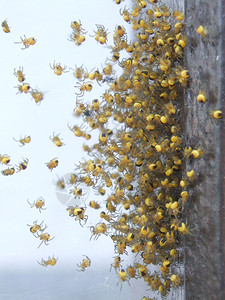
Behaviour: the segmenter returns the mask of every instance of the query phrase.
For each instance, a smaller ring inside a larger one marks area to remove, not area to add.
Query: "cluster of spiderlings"
[[[13,175],[15,172],[15,168],[17,168],[17,172],[27,169],[28,164],[29,160],[28,158],[24,159],[17,165],[14,166],[16,167],[11,167],[0,172],[6,176]],[[18,142],[20,147],[24,146],[25,144],[29,144],[31,141],[31,137],[29,136],[25,136],[24,138],[20,137],[19,141],[14,138],[13,137],[14,141]],[[57,167],[58,165],[58,160],[55,158],[50,161],[51,162],[46,163],[47,167],[52,171],[52,169]],[[10,157],[9,156],[5,154],[6,155],[0,155],[0,163],[7,166],[10,161]],[[54,142],[57,147],[62,147],[60,146],[64,145],[59,138],[59,135],[55,136],[54,137],[54,133],[52,139],[50,136],[50,139]]]
[[[70,35],[68,40],[73,42],[76,44],[74,45],[80,46],[85,40],[86,39],[84,34],[88,33],[82,28],[82,25],[80,19],[79,21],[75,21],[71,22],[71,26],[72,32]]]
[[[25,75],[23,72],[23,67],[19,67],[17,70],[15,67],[14,71],[14,75],[18,78],[16,79],[22,84],[20,84],[14,88],[17,88],[18,90],[17,94],[21,94],[23,93],[27,94],[29,93],[32,97],[36,104],[40,104],[40,103],[43,99],[43,94],[40,90],[36,89],[32,89],[30,85],[30,84],[24,82],[25,80]]]
[[[8,168],[1,171],[1,174],[5,176],[10,176],[14,174],[15,174],[16,168],[18,173],[19,172],[22,170],[28,169],[27,168],[29,160],[26,158],[27,159],[23,159],[19,164],[14,166],[15,167],[8,167]],[[0,164],[4,165],[8,165],[11,161],[11,160],[10,156],[6,154],[2,155],[0,153]],[[30,136],[25,136],[24,138],[20,137],[19,141],[14,138],[13,139],[20,144],[21,147],[25,145],[26,144],[30,143],[31,139]],[[22,71],[22,69],[19,69],[19,71]],[[22,75],[17,75],[20,76]]]
[[[91,80],[97,79],[98,83],[109,85],[102,96],[88,104],[83,101],[84,94],[92,90],[92,82],[84,82],[84,68],[76,68],[74,75],[79,81],[75,87],[79,89],[74,115],[83,119],[83,125],[69,127],[76,137],[92,138],[87,130],[99,130],[99,140],[93,145],[84,145],[83,149],[91,157],[88,161],[80,163],[76,169],[76,186],[73,191],[74,197],[82,197],[82,190],[79,185],[91,188],[102,198],[101,207],[105,206],[105,210],[100,213],[100,222],[89,228],[95,239],[103,234],[111,236],[117,256],[112,265],[118,271],[120,282],[128,281],[132,278],[142,278],[152,290],[158,291],[165,297],[172,287],[181,286],[181,277],[174,267],[181,255],[182,236],[188,233],[188,228],[181,216],[189,196],[186,188],[194,179],[194,170],[188,171],[186,176],[182,178],[182,165],[185,159],[201,157],[202,150],[185,147],[182,138],[181,108],[183,104],[183,91],[190,75],[183,65],[183,54],[186,43],[182,13],[177,11],[173,12],[164,5],[157,6],[157,1],[149,1],[153,4],[150,9],[144,1],[137,1],[137,5],[130,11],[126,8],[119,10],[124,20],[131,25],[136,37],[133,42],[128,42],[128,36],[124,25],[117,25],[113,37],[112,56],[107,62],[101,73],[97,70],[85,78]],[[71,206],[66,209],[83,226],[87,223],[86,207]],[[136,254],[134,264],[125,268],[121,264],[121,256],[129,252]],[[100,42],[100,32],[105,32],[104,26],[97,25],[96,40]],[[116,77],[115,72],[116,64],[121,68],[122,74]],[[150,264],[158,266],[158,271],[151,271]],[[99,209],[100,204],[90,203],[91,207]]]
[[[50,234],[44,231],[47,229],[47,224],[43,225],[44,221],[43,221],[40,223],[39,224],[37,220],[35,221],[34,221],[32,225],[27,224],[28,227],[29,225],[30,231],[34,237],[40,240],[40,243],[38,247],[39,248],[42,244],[49,245],[49,243],[54,237],[51,238]],[[31,208],[35,208],[39,210],[40,213],[44,210],[46,209],[45,204],[45,200],[41,197],[40,197],[32,203],[30,203],[27,199],[27,201]],[[49,256],[48,260],[46,260],[42,259],[41,262],[38,261],[39,264],[46,267],[50,265],[53,266],[56,264],[57,261],[58,260],[53,257],[51,259]]]
[[[188,234],[189,230],[182,214],[189,196],[188,187],[195,178],[195,170],[188,170],[184,177],[182,171],[186,159],[198,159],[204,154],[200,146],[195,149],[184,145],[182,137],[182,118],[183,94],[190,75],[184,66],[183,58],[186,41],[184,32],[183,13],[169,9],[164,5],[158,4],[158,0],[136,0],[132,9],[124,7],[119,10],[124,21],[131,26],[135,37],[132,42],[129,41],[126,29],[123,25],[117,25],[113,34],[113,45],[111,49],[111,56],[106,62],[102,70],[86,71],[83,66],[72,68],[74,77],[78,80],[76,86],[76,105],[73,115],[83,120],[83,125],[68,126],[76,137],[83,137],[86,141],[91,139],[90,131],[94,130],[98,132],[98,141],[91,145],[84,144],[83,149],[91,158],[77,165],[69,180],[69,185],[73,185],[70,192],[76,200],[85,196],[91,187],[102,200],[89,202],[90,208],[98,210],[105,207],[99,214],[99,222],[93,226],[89,226],[91,233],[90,239],[96,239],[103,235],[110,236],[113,242],[116,255],[110,267],[115,269],[121,283],[128,282],[132,279],[143,279],[150,288],[165,297],[173,287],[181,287],[182,277],[176,268],[182,257],[182,247],[183,235]],[[43,93],[33,89],[26,83],[23,68],[19,68],[13,72],[19,82],[18,93],[30,93],[37,104],[43,99]],[[83,227],[88,222],[87,205],[76,204],[67,207],[68,214]],[[32,234],[41,241],[38,248],[43,244],[47,245],[53,238],[45,231],[47,227],[35,220],[29,227]],[[86,31],[82,27],[81,21],[73,21],[71,25],[72,32],[69,40],[80,46],[85,40]],[[101,87],[108,86],[99,99],[93,99],[91,103],[85,103],[83,99],[87,92],[92,92],[95,80]],[[103,25],[96,25],[94,32],[94,39],[101,44],[107,44],[108,33]],[[66,66],[54,62],[50,67],[58,77],[68,71]],[[45,200],[41,197],[29,205],[41,211],[45,209]],[[23,50],[35,44],[37,39],[23,37],[19,43],[23,43]],[[54,266],[58,260],[54,256],[37,263],[43,266]],[[125,267],[122,258],[124,254],[135,255],[133,264]],[[91,260],[86,256],[78,266],[81,272],[91,265]],[[56,157],[45,164],[51,172],[60,163]],[[64,145],[58,135],[53,134],[50,139],[58,148]],[[198,102],[205,103],[207,99],[205,91],[200,91],[196,97]],[[15,141],[23,146],[31,141],[30,135]],[[222,116],[221,110],[213,110],[210,117],[219,120]],[[0,154],[0,163],[7,165],[10,161],[10,156]],[[27,168],[28,159],[24,159],[17,167],[18,172]],[[204,39],[208,33],[207,29],[200,26],[196,30]],[[6,176],[15,174],[15,168],[11,167],[0,172]],[[66,185],[65,179],[59,179],[56,183],[59,189],[64,189]],[[2,24],[3,31],[8,34],[10,30],[6,19]],[[115,4],[120,4],[122,0],[115,0]],[[156,266],[153,272],[150,265]],[[121,71],[119,76],[118,67]]]
[[[30,232],[32,233],[34,237],[40,239],[41,243],[39,244],[38,249],[43,243],[47,246],[49,242],[55,238],[53,237],[52,239],[49,233],[44,232],[47,228],[48,227],[47,225],[43,225],[43,220],[39,225],[36,220],[35,222],[34,220],[33,225],[26,224],[30,227]],[[30,206],[32,208],[34,207],[39,210],[40,214],[41,212],[41,211],[46,209],[45,206],[45,200],[41,197],[40,197],[32,203],[30,203],[27,199],[27,202]],[[49,264],[53,266],[55,264]],[[48,265],[47,263],[46,266]]]
[[[15,167],[8,167],[8,168],[1,171],[1,174],[5,176],[9,176],[14,174],[15,173],[15,169],[17,169],[17,172],[21,172],[19,171],[27,169],[28,164],[29,160],[26,158],[27,159],[23,159],[19,164],[14,166]],[[11,160],[9,155],[3,154],[5,155],[0,155],[0,164],[7,165],[9,164]]]
[[[10,159],[11,160],[9,155],[3,154],[5,155],[0,155],[0,164],[4,165],[8,165],[10,163]],[[9,176],[14,174],[15,172],[15,168],[13,167],[8,167],[7,169],[1,170],[1,174],[5,176]]]

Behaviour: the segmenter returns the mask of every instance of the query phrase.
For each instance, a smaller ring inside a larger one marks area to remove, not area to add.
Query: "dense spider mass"
[[[144,280],[149,288],[165,298],[172,289],[180,288],[183,284],[182,272],[176,267],[183,262],[183,237],[190,233],[184,217],[186,204],[189,199],[189,190],[197,176],[193,168],[184,173],[184,166],[187,160],[201,159],[204,154],[200,146],[192,147],[184,143],[182,112],[184,92],[188,85],[189,74],[184,62],[184,55],[187,39],[185,33],[184,14],[168,7],[157,0],[133,0],[132,7],[126,6],[124,2],[116,0],[115,4],[120,4],[121,24],[116,25],[113,34],[113,45],[108,45],[109,32],[103,25],[97,24],[92,33],[88,35],[80,20],[72,21],[70,25],[72,31],[68,38],[79,47],[85,47],[86,37],[94,38],[99,46],[106,44],[110,47],[109,56],[103,67],[88,71],[83,65],[72,68],[53,62],[50,67],[58,77],[71,69],[76,81],[75,87],[76,103],[73,114],[83,125],[67,125],[76,138],[80,137],[87,141],[91,140],[91,131],[97,131],[98,139],[83,145],[83,151],[90,157],[85,161],[77,163],[67,183],[63,178],[56,182],[58,189],[62,190],[68,187],[75,199],[87,198],[88,190],[93,189],[98,200],[89,199],[88,204],[69,206],[65,209],[81,226],[90,228],[90,239],[96,240],[105,234],[112,241],[115,253],[111,266],[118,275],[118,282],[122,285],[125,281],[132,285],[132,279]],[[18,93],[30,94],[37,105],[44,99],[43,93],[24,82],[25,78],[22,66],[13,71],[20,83],[17,87]],[[54,238],[45,232],[47,226],[35,220],[32,225],[28,225],[32,234],[41,240],[38,248],[43,244],[47,245]],[[88,210],[99,210],[99,221],[93,226],[88,226]],[[102,88],[102,94],[96,99],[86,101],[85,96],[93,91],[96,83]],[[40,212],[45,209],[45,200],[41,197],[32,203],[28,202],[31,208],[36,208]],[[36,39],[23,37],[19,43],[23,44],[23,50],[36,45]],[[58,148],[65,145],[59,135],[54,132],[49,138]],[[91,260],[86,255],[77,267],[83,272],[91,265]],[[47,260],[42,259],[39,263],[43,267],[54,266],[58,260],[49,256]],[[56,157],[45,163],[50,172],[57,167],[60,159]],[[205,91],[200,90],[195,100],[203,105],[207,100]],[[15,141],[21,146],[31,143],[31,136],[26,136]],[[17,172],[29,168],[27,158],[17,165]],[[209,33],[200,24],[196,31],[202,39]],[[222,119],[222,112],[216,109],[208,114],[215,119]],[[125,255],[130,255],[134,258],[132,265],[126,265],[123,259]],[[5,154],[0,156],[0,163],[7,165],[11,158]],[[11,167],[0,172],[6,176],[15,174],[15,169]],[[2,24],[3,32],[10,33],[6,19]],[[127,32],[123,22],[131,26],[131,37]],[[141,299],[151,299],[145,296]]]

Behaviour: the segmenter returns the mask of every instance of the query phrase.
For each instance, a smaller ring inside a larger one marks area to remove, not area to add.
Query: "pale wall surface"
[[[222,41],[223,35],[222,20],[222,5],[220,0],[213,1],[207,0],[187,0],[185,4],[187,39],[186,64],[190,74],[190,88],[186,91],[185,102],[184,115],[186,119],[186,144],[192,147],[201,146],[205,152],[203,158],[189,162],[186,167],[186,171],[193,168],[196,174],[196,180],[191,190],[189,206],[187,212],[187,222],[190,228],[190,234],[186,239],[186,260],[185,264],[186,284],[186,299],[224,299],[222,295],[222,242],[221,238],[223,230],[224,218],[222,215],[222,191],[221,172],[225,170],[221,168],[222,156],[222,148],[221,146],[223,126],[223,120],[215,120],[210,117],[210,111],[217,109],[221,109],[223,102],[222,92],[221,87],[224,83],[223,68],[223,56]],[[209,33],[204,39],[195,31],[199,25],[207,27]],[[198,103],[196,99],[198,92],[203,90],[206,92],[206,103]]]

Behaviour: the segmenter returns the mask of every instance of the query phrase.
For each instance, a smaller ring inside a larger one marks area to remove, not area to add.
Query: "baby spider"
[[[88,219],[88,217],[89,216],[85,215],[86,207],[85,208],[81,207],[75,207],[74,210],[75,220],[76,221],[78,220],[80,225],[83,227],[83,225],[85,225]]]
[[[17,78],[19,82],[23,82],[25,79],[25,74],[23,72],[23,67],[19,67],[19,68],[17,71],[15,67],[14,72],[14,74]]]
[[[121,286],[120,287],[120,291],[122,290],[122,286],[123,282],[127,281],[130,286],[128,275],[127,277],[127,273],[124,269],[120,269],[119,272],[119,280],[117,284],[118,286],[120,282]]]
[[[91,71],[91,73],[89,73],[89,77],[87,77],[91,80],[94,80],[94,78],[101,87],[101,84],[100,83],[103,79],[103,73],[102,75],[98,69],[94,70],[96,71]]]
[[[56,183],[56,186],[60,189],[62,190],[65,189],[66,185],[65,186],[65,182],[63,178],[59,179],[58,179]]]
[[[55,134],[54,132],[52,138],[50,135],[50,140],[54,143],[56,143],[54,144],[58,147],[60,147],[66,144],[62,143],[62,142],[59,137],[60,134],[56,135]]]
[[[75,198],[83,196],[84,196],[88,193],[83,194],[83,192],[82,188],[74,187],[74,188],[70,190],[70,194],[72,194],[76,197]]]
[[[79,67],[78,68],[75,64],[75,69],[71,68],[70,68],[73,72],[73,76],[79,80],[82,80],[84,75],[84,69],[82,65]]]
[[[30,86],[28,83],[24,83],[22,84],[14,87],[18,89],[18,92],[16,94],[28,93],[31,87]]]
[[[63,74],[61,73],[65,73],[69,71],[66,71],[67,67],[65,66],[63,67],[59,64],[61,63],[57,63],[56,65],[55,60],[52,67],[51,64],[49,64],[51,69],[53,70],[55,74],[59,76]]]
[[[85,92],[85,91],[90,92],[92,89],[92,84],[89,82],[83,83],[77,82],[77,86],[76,84],[75,88],[79,88],[79,93],[76,93],[77,97],[83,97]]]
[[[50,162],[46,163],[47,166],[50,171],[52,171],[54,167],[55,169],[57,167],[59,162],[58,161],[55,157],[54,159],[50,160]]]
[[[24,46],[24,48],[20,48],[23,50],[30,47],[30,46],[35,44],[36,43],[36,39],[34,37],[28,38],[27,39],[25,35],[24,34],[24,39],[21,37],[20,36],[21,40],[20,42],[13,42],[16,44],[22,43]]]
[[[98,238],[101,234],[105,234],[106,236],[107,232],[107,228],[105,223],[99,223],[97,224],[95,225],[97,226],[91,226],[89,227],[91,231],[92,235],[91,234],[90,241],[94,235],[94,239],[98,239]]]
[[[78,21],[80,22],[76,21],[71,22],[71,26],[72,30],[78,33],[81,33],[84,34],[88,32],[86,31],[82,28],[82,24],[80,20]]]
[[[197,28],[196,32],[202,36],[204,38],[207,36],[208,32],[207,28],[206,28],[201,25]]]
[[[37,232],[37,239],[38,237],[41,241],[40,246],[39,244],[38,248],[44,243],[46,245],[50,245],[47,243],[53,239],[55,238],[53,237],[54,238],[50,238],[50,234],[46,233],[41,233],[40,236]]]
[[[73,174],[69,174],[71,175],[69,176],[67,184],[72,185],[76,183],[77,179],[77,175],[72,173]]]
[[[56,263],[58,259],[54,258],[54,254],[52,258],[49,256],[47,260],[45,260],[42,258],[41,262],[37,261],[39,265],[40,264],[42,266],[46,267],[50,265],[50,266],[54,266]]]
[[[75,212],[73,211],[77,208],[76,207],[70,206],[69,207],[68,206],[66,210],[68,211],[70,217],[74,217],[75,216]]]
[[[17,169],[17,173],[18,172],[22,170],[25,170],[27,167],[29,160],[28,159],[24,159],[22,162],[21,161],[17,167],[16,165]]]
[[[13,137],[14,141],[15,141],[21,144],[22,145],[18,145],[21,147],[25,145],[26,144],[30,143],[31,139],[31,137],[30,136],[26,136],[23,138],[19,137],[21,138],[18,140],[17,140],[14,138]]]
[[[10,161],[10,157],[8,155],[4,154],[5,155],[0,155],[0,163],[7,165]]]
[[[40,103],[43,99],[43,93],[40,91],[36,89],[31,89],[33,90],[29,93],[31,93],[32,99],[34,99],[35,103],[37,104],[39,103],[40,105]]]
[[[120,265],[122,261],[120,257],[121,256],[117,256],[113,258],[115,259],[114,260],[112,264],[111,265],[110,270],[111,272],[112,268],[114,268],[116,273],[117,273],[117,270],[120,269]]]
[[[29,225],[29,224],[26,225],[30,227],[30,232],[36,237],[38,237],[34,235],[38,232],[42,232],[47,228],[46,224],[44,228],[43,229],[42,225],[44,221],[43,221],[39,224],[38,225],[36,220],[35,222],[34,220],[33,225]]]
[[[88,219],[88,217],[86,214],[85,216],[86,206],[85,207],[81,207],[75,206],[76,207],[70,206],[67,208],[68,213],[69,211],[69,216],[71,217],[75,217],[75,221],[77,221],[78,220],[80,225],[83,227],[86,223]],[[81,222],[83,222],[83,225],[82,224]]]
[[[211,112],[210,115],[212,118],[217,119],[221,119],[223,115],[222,113],[223,112],[219,110],[215,110]]]
[[[32,203],[30,203],[27,199],[27,201],[31,208],[35,207],[35,208],[39,209],[40,214],[42,209],[43,210],[47,209],[42,207],[45,206],[45,200],[41,197],[39,198],[35,201]]]
[[[95,37],[95,40],[101,44],[106,44],[107,40],[107,33],[108,35],[107,31],[103,25],[100,25],[96,24],[97,30],[98,31],[94,31],[94,35],[92,35],[94,36],[90,35],[91,37]]]
[[[1,171],[2,175],[6,176],[13,175],[15,172],[15,168],[8,168],[6,169]]]
[[[89,205],[91,208],[98,209],[100,208],[100,204],[97,202],[93,200],[89,202]]]
[[[176,287],[180,285],[181,281],[181,280],[179,276],[179,275],[172,274],[170,278],[170,279],[172,283],[172,285]]]
[[[131,17],[130,12],[127,10],[126,5],[123,10],[121,8],[120,11],[120,15],[123,16],[124,21],[128,23],[130,23],[131,19]]]
[[[73,132],[75,136],[80,137],[84,135],[85,131],[81,129],[85,128],[84,127],[82,124],[80,127],[78,125],[74,125],[72,128],[69,124],[67,124],[69,129]]]
[[[72,42],[75,42],[75,45],[80,46],[86,39],[84,35],[79,33],[80,32],[73,31],[70,35],[68,40]]]
[[[87,258],[84,258],[80,264],[77,264],[77,266],[81,269],[76,271],[82,271],[83,273],[88,266],[89,268],[91,264],[91,260],[85,255],[82,255]]]
[[[4,20],[1,25],[2,25],[2,28],[5,33],[9,33],[10,31],[10,29],[8,25],[7,20]]]

